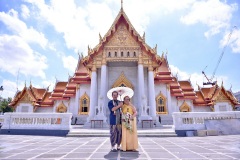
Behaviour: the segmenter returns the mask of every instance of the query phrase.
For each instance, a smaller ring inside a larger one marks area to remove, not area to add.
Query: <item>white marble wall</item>
[[[138,98],[138,86],[137,81],[138,83],[137,76],[137,66],[134,66],[130,67],[108,67],[108,78],[109,76],[107,90],[111,89],[112,87],[112,86],[119,77],[123,71],[124,74],[127,78],[132,84],[134,88],[134,96],[132,98],[132,102],[138,109],[139,104],[138,103],[137,96]],[[106,105],[107,107],[107,102]]]
[[[212,112],[211,108],[208,106],[194,106],[194,112]]]
[[[38,107],[35,112],[38,113],[53,113],[53,107]]]
[[[73,114],[73,115],[77,114],[75,110],[75,97],[73,97],[70,99],[69,108],[68,106],[68,111],[66,111]]]
[[[33,108],[32,104],[28,103],[20,103],[16,108],[16,112],[28,112],[32,113],[33,112]]]
[[[77,99],[75,99],[74,110],[73,116],[78,116],[78,117],[81,115],[78,115],[80,104],[80,100],[81,96],[82,96],[86,93],[90,99],[90,84],[80,84],[80,86],[76,93],[77,95]],[[86,117],[85,115],[84,117]]]
[[[227,102],[219,102],[215,104],[214,109],[215,112],[232,111],[232,106]]]

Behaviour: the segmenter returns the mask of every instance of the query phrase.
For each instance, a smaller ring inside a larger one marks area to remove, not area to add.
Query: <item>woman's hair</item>
[[[126,100],[124,99],[128,97],[130,101],[130,97],[129,96],[125,96],[123,100]]]

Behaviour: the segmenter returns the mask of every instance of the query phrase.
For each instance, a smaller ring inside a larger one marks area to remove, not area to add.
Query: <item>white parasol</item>
[[[111,101],[112,99],[112,93],[113,91],[117,91],[118,93],[118,98],[116,98],[120,101],[123,101],[123,99],[125,96],[129,96],[130,99],[134,94],[134,92],[131,88],[127,87],[116,87],[111,89],[107,92],[107,96]]]

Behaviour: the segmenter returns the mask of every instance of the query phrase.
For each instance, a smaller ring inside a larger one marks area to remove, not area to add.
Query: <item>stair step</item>
[[[68,134],[67,137],[108,137],[111,135],[107,134],[89,134],[91,135],[87,134]],[[150,135],[145,134],[141,135],[138,135],[138,137],[177,137],[177,135],[175,134],[152,134]]]

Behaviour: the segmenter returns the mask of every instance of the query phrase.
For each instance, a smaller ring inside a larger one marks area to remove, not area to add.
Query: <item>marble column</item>
[[[96,70],[97,70],[95,66],[92,67],[91,80],[90,96],[90,107],[89,116],[87,120],[87,122],[91,122],[89,121],[94,118],[95,114],[95,110],[97,105],[97,96],[98,98],[97,93],[97,74]]]
[[[107,69],[106,64],[103,64],[101,67],[101,79],[100,94],[98,103],[98,107],[99,113],[96,117],[96,119],[100,119],[105,121],[104,122],[106,121],[106,115],[104,114],[106,111],[106,107],[105,103],[106,97],[107,92],[106,94],[106,88],[107,88],[106,86],[107,82],[106,84],[107,78],[106,80],[107,74]]]
[[[75,117],[79,115],[79,111],[80,107],[79,102],[79,91],[80,93],[79,88],[79,84],[77,84],[76,87],[75,103],[75,108],[74,106],[73,110],[72,114],[73,112],[73,117]]]
[[[144,93],[144,73],[143,66],[142,64],[138,64],[138,99],[139,111],[141,115],[143,112],[143,105],[145,104],[142,104],[146,101],[143,100],[145,96]]]
[[[148,85],[149,103],[150,115],[154,120],[156,117],[156,105],[155,96],[154,81],[154,77],[153,68],[154,67],[150,66],[148,68]]]

